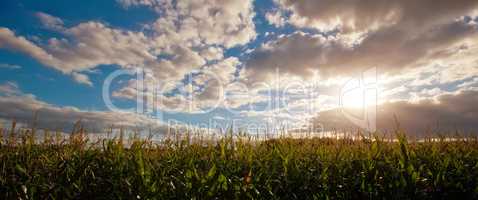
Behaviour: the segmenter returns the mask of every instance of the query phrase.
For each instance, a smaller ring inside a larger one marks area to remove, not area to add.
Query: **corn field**
[[[55,134],[44,133],[43,140],[39,141],[34,137],[38,129],[18,130],[13,124],[12,128],[2,129],[0,151],[0,199],[302,199],[446,199],[457,198],[474,199],[478,198],[478,140],[474,138],[456,138],[452,140],[443,139],[418,141],[408,141],[405,133],[397,131],[396,136],[397,140],[391,141],[379,137],[356,139],[337,139],[317,138],[297,139],[285,137],[274,139],[257,141],[245,136],[230,136],[215,140],[205,140],[197,142],[186,139],[165,140],[160,143],[154,143],[147,139],[132,138],[126,139],[122,136],[114,138],[89,141],[80,130],[65,138]]]

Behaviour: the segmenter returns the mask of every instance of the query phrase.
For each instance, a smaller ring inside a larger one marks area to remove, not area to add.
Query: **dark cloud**
[[[301,26],[315,27],[321,29],[341,29],[341,31],[346,33],[353,32],[358,32],[391,27],[407,30],[412,32],[416,32],[440,24],[447,23],[451,20],[471,13],[478,8],[478,2],[474,0],[458,0],[454,1],[444,0],[391,0],[387,1],[375,0],[307,0],[302,1],[286,0],[277,0],[280,7],[291,12],[290,23]]]
[[[395,116],[398,121],[401,128],[405,130],[410,134],[415,134],[418,136],[426,136],[427,129],[436,134],[442,132],[454,133],[456,131],[460,131],[478,133],[478,107],[476,103],[478,100],[478,90],[465,90],[457,93],[449,94],[443,94],[431,99],[423,99],[416,102],[403,101],[389,102],[379,105],[377,113],[377,130],[384,132],[387,131],[393,131],[397,126]],[[339,109],[320,112],[313,122],[322,124],[328,129],[352,129],[357,127],[346,118]],[[360,118],[360,112],[351,112],[345,111]]]
[[[396,28],[381,29],[370,33],[358,43],[351,45],[346,43],[339,37],[326,37],[298,32],[280,38],[267,44],[255,51],[247,62],[248,77],[256,81],[261,81],[274,74],[276,68],[281,73],[295,75],[307,78],[312,76],[314,71],[318,71],[322,76],[326,78],[357,73],[372,67],[379,67],[381,72],[393,74],[408,68],[414,68],[427,65],[450,56],[454,53],[439,55],[439,53],[471,42],[475,46],[478,36],[478,28],[476,24],[467,22],[463,20],[457,20],[448,24],[438,25],[419,33],[413,33]]]
[[[440,0],[394,0],[390,1],[372,0],[359,1],[351,0],[338,1],[334,0],[307,0],[303,1],[277,0],[281,12],[290,12],[288,22],[299,27],[316,28],[320,31],[336,30],[336,34],[325,36],[297,32],[293,34],[281,37],[255,50],[247,64],[249,74],[254,81],[260,81],[265,79],[277,69],[283,73],[309,78],[318,69],[321,75],[326,78],[360,72],[371,67],[377,67],[382,69],[382,73],[394,73],[399,72],[406,68],[423,66],[450,56],[458,51],[451,51],[459,46],[475,45],[478,37],[478,28],[475,22],[463,16],[477,15],[478,2],[473,0],[460,0],[456,1]]]

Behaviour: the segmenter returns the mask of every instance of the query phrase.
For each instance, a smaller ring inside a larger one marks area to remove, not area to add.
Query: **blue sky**
[[[45,13],[60,18],[66,26],[73,26],[80,23],[91,21],[96,21],[106,24],[110,27],[137,31],[141,31],[143,25],[154,21],[159,15],[147,7],[131,8],[126,11],[119,3],[112,1],[84,1],[72,7],[71,2],[57,1],[40,2],[36,1],[7,1],[2,3],[0,22],[1,26],[15,31],[19,35],[23,35],[31,40],[46,40],[53,37],[62,37],[56,32],[44,27],[37,15],[38,12]],[[115,65],[99,65],[95,68],[95,72],[89,73],[90,80],[94,83],[95,87],[79,84],[70,77],[59,71],[46,66],[26,55],[6,50],[0,50],[0,57],[1,63],[21,66],[21,69],[13,69],[3,68],[0,77],[1,82],[14,81],[24,93],[34,94],[38,100],[44,101],[57,106],[73,106],[83,110],[108,110],[103,101],[101,94],[102,90],[101,85],[107,75],[120,67]],[[266,21],[263,14],[256,14],[253,20],[256,26],[257,36],[254,40],[245,45],[238,45],[225,51],[225,57],[233,56],[242,59],[248,55],[243,55],[245,50],[256,48],[266,41],[275,36],[265,36],[266,31],[276,34],[286,34],[294,31],[292,27],[276,28]],[[221,115],[225,118],[229,113],[218,108],[218,111],[208,115],[172,114],[165,113],[166,120],[170,118],[192,123],[207,122],[211,115]],[[271,10],[272,1],[256,1],[253,10],[257,13],[264,13]],[[135,102],[120,100],[115,100],[115,104],[125,108],[135,106]]]
[[[348,81],[356,78],[370,68],[377,68],[378,102],[380,110],[403,111],[402,116],[411,119],[436,113],[443,113],[442,118],[468,128],[476,115],[476,105],[467,105],[466,110],[472,111],[462,119],[454,119],[454,103],[447,100],[475,94],[478,80],[476,53],[478,48],[477,29],[477,5],[472,1],[459,2],[455,9],[445,10],[429,1],[417,3],[394,1],[395,7],[385,5],[379,8],[355,3],[348,5],[318,1],[295,2],[286,0],[273,0],[236,2],[147,0],[89,1],[74,2],[58,1],[2,1],[0,8],[0,87],[4,101],[16,105],[17,109],[5,109],[0,117],[7,120],[12,118],[30,120],[26,113],[44,109],[58,116],[69,115],[96,121],[85,116],[92,113],[105,117],[104,124],[113,123],[118,120],[119,111],[110,110],[102,96],[105,79],[117,70],[147,69],[152,75],[152,79],[174,83],[183,83],[159,94],[147,93],[147,106],[158,105],[152,113],[136,113],[137,120],[125,119],[130,125],[141,121],[158,120],[162,122],[172,119],[194,124],[216,121],[223,125],[238,119],[242,123],[271,123],[285,121],[300,124],[319,119],[320,112],[340,109],[340,91]],[[136,97],[138,90],[134,76],[122,76],[114,80],[109,93],[115,105],[122,108],[132,108],[138,103]],[[235,105],[227,107],[223,101],[211,111],[201,114],[196,113],[206,110],[222,97],[213,91],[218,88],[224,89],[225,101]],[[168,106],[190,102],[194,110],[175,110]],[[249,90],[248,97],[235,97],[239,83]],[[345,99],[353,105],[364,105],[364,95]],[[413,107],[417,104],[424,108],[424,113],[415,113]],[[217,75],[220,84],[207,77],[208,72]],[[288,90],[298,89],[300,85],[308,90],[297,93]],[[143,120],[149,115],[158,115],[162,118]],[[428,121],[414,124],[413,128],[434,122]],[[267,83],[271,88],[258,88],[259,83]],[[172,105],[161,104],[156,99],[161,99]],[[438,104],[440,98],[451,105]]]

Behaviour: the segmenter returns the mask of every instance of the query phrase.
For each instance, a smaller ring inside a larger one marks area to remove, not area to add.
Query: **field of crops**
[[[128,139],[131,145],[126,146],[120,138],[99,141],[94,144],[85,140],[81,134],[73,134],[70,138],[62,139],[46,135],[43,141],[35,143],[35,130],[15,131],[3,129],[0,150],[0,199],[264,199],[405,199],[409,198],[436,199],[449,199],[453,197],[478,198],[478,141],[474,139],[462,139],[451,141],[427,141],[417,142],[407,141],[405,134],[397,133],[398,140],[391,142],[379,138],[355,140],[347,139],[321,139],[317,138],[301,139],[282,138],[264,141],[255,141],[245,137],[226,137],[216,141],[171,140],[158,144],[138,139]]]

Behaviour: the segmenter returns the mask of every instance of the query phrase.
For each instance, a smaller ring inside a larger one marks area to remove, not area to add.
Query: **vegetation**
[[[188,139],[167,140],[157,144],[150,141],[131,138],[127,140],[132,145],[125,145],[122,137],[94,142],[85,139],[82,129],[76,130],[68,139],[62,139],[56,134],[51,135],[46,132],[41,143],[35,139],[36,129],[15,131],[15,124],[9,129],[2,129],[0,151],[0,199],[265,199],[405,199],[410,198],[437,199],[447,199],[455,197],[478,198],[478,139],[463,138],[451,141],[443,139],[436,141],[408,142],[402,133],[397,133],[397,141],[389,141],[379,137],[358,140],[348,139],[321,139],[317,138],[299,139],[286,138],[256,141],[245,136],[226,137],[216,141],[210,140],[197,141]]]

